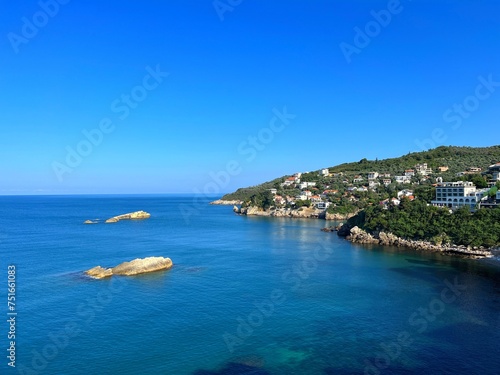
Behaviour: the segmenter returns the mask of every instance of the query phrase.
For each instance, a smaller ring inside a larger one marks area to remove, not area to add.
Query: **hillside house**
[[[482,170],[482,168],[476,167],[469,167],[466,172],[468,173],[466,174],[476,174],[481,172]]]
[[[363,182],[363,177],[358,175],[357,177],[356,175],[353,181],[354,183],[358,183]]]
[[[316,208],[321,209],[327,209],[331,204],[331,202],[318,201],[320,202],[315,202],[314,204]]]
[[[414,167],[416,172],[417,173],[422,176],[427,176],[433,173],[432,168],[429,168],[426,162],[422,164],[418,164]]]
[[[300,189],[304,189],[310,187],[312,187],[316,185],[316,182],[301,182],[299,186]]]
[[[405,190],[398,191],[397,196],[398,198],[405,197],[409,197],[414,195],[412,194],[414,194],[412,190],[404,189]]]
[[[415,176],[415,170],[411,169],[408,169],[407,171],[406,169],[404,175],[407,177],[411,177]]]
[[[405,176],[395,176],[395,181],[398,183],[410,183],[411,181],[411,177],[409,176],[403,175]]]

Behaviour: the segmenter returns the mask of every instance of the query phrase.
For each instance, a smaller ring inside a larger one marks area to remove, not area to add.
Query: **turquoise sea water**
[[[7,265],[16,265],[16,369],[10,368],[5,354],[0,364],[1,374],[260,374],[499,374],[500,365],[500,278],[496,264],[387,248],[354,246],[332,233],[321,232],[324,221],[234,216],[230,207],[201,205],[187,223],[179,212],[193,206],[193,198],[177,196],[67,196],[63,197],[0,197],[0,231],[1,271],[7,280]],[[169,256],[175,264],[171,270],[147,275],[96,280],[85,277],[82,272],[97,265],[114,266],[124,261],[147,256]],[[85,219],[104,218],[143,209],[153,214],[149,220],[125,221],[114,224],[82,225]],[[8,349],[7,281],[0,290],[0,313],[4,316],[0,340],[4,354]]]

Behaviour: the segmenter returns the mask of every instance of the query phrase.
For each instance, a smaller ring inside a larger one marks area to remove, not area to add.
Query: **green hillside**
[[[413,168],[417,164],[427,163],[428,167],[433,169],[434,173],[426,183],[431,184],[437,176],[442,176],[444,181],[455,181],[460,179],[456,174],[472,167],[482,168],[484,172],[489,165],[500,162],[500,146],[495,146],[478,148],[470,147],[443,146],[427,151],[410,153],[400,157],[381,160],[372,160],[362,159],[357,162],[346,163],[328,168],[330,172],[330,177],[319,177],[320,170],[302,174],[301,181],[318,181],[318,189],[328,186],[332,189],[341,188],[341,182],[348,179],[350,183],[357,174],[365,177],[368,172],[376,171],[380,173],[388,173],[392,176],[403,174],[405,170]],[[256,186],[239,189],[235,192],[226,195],[221,199],[249,201],[252,196],[264,193],[267,189],[274,188],[283,191],[279,185],[289,176],[285,176]],[[443,173],[436,171],[439,166],[446,166],[450,169]],[[286,194],[295,194],[298,190],[287,189]],[[414,182],[419,181],[414,178]]]
[[[363,159],[358,162],[342,164],[329,169],[334,173],[342,172],[347,173],[366,173],[373,170],[394,174],[400,174],[406,169],[411,169],[415,164],[427,163],[429,167],[435,170],[440,166],[449,166],[449,171],[441,175],[446,178],[449,175],[453,175],[470,167],[480,167],[484,170],[490,165],[500,161],[500,146],[495,146],[482,148],[466,147],[442,146],[431,150],[422,152],[410,153],[402,157],[379,160],[369,160]]]

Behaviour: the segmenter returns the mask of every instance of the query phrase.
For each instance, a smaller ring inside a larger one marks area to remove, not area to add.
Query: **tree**
[[[309,200],[296,200],[295,203],[295,207],[297,208],[304,207],[302,206],[310,207],[311,205],[311,201]]]
[[[474,185],[478,188],[486,188],[488,187],[488,183],[487,182],[482,175],[478,174],[473,174],[475,175],[471,175],[471,176],[468,180],[474,183]]]
[[[494,186],[488,191],[488,195],[490,199],[492,199],[496,198],[496,195],[498,191],[498,187],[496,185]]]
[[[429,185],[420,185],[414,189],[414,193],[417,198],[427,203],[429,203],[434,199],[435,199],[436,194],[436,190],[433,186]]]

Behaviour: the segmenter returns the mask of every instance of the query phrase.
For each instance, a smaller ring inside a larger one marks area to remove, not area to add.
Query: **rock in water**
[[[161,270],[165,270],[171,268],[173,264],[170,258],[156,257],[149,257],[142,259],[136,259],[132,261],[122,263],[112,269],[113,275],[134,275],[148,272],[152,272]]]
[[[106,269],[100,266],[96,266],[96,267],[90,269],[84,272],[88,275],[94,278],[100,279],[103,278],[109,277],[113,275],[112,269],[108,268]]]
[[[105,268],[98,266],[85,271],[87,275],[97,279],[101,279],[115,275],[122,275],[127,276],[169,269],[174,265],[170,258],[158,257],[148,257],[143,259],[136,259],[129,262],[124,262],[113,268]]]
[[[117,222],[121,220],[129,220],[146,219],[152,216],[148,213],[144,211],[137,211],[135,212],[129,213],[121,215],[116,216],[106,220],[105,223],[113,223]]]

